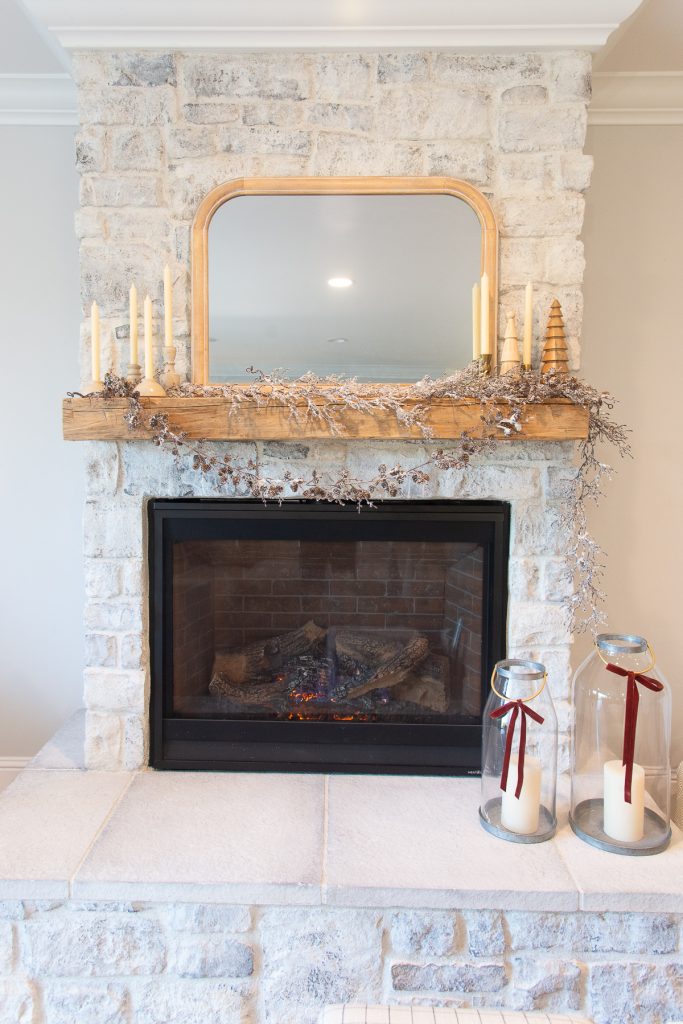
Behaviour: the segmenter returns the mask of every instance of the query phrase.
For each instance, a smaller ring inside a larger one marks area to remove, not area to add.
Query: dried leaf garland
[[[434,399],[470,399],[480,403],[482,423],[500,432],[500,437],[524,436],[524,406],[563,398],[588,411],[588,437],[578,444],[579,460],[575,477],[567,481],[566,491],[557,509],[556,528],[567,537],[567,581],[575,584],[570,602],[574,627],[596,633],[604,621],[603,552],[588,530],[587,507],[602,496],[604,482],[611,474],[611,467],[598,459],[597,446],[610,443],[622,458],[631,455],[627,428],[613,421],[611,414],[616,400],[576,377],[551,371],[541,376],[532,371],[496,376],[482,375],[476,362],[456,374],[436,379],[427,377],[411,385],[368,383],[338,376],[321,378],[311,373],[291,379],[282,370],[268,374],[250,367],[254,380],[245,384],[197,385],[184,383],[168,392],[171,397],[220,397],[230,402],[232,415],[246,401],[265,408],[270,404],[287,407],[290,417],[303,426],[313,420],[325,425],[333,437],[342,435],[342,413],[349,408],[364,413],[391,411],[399,422],[419,428],[424,442],[432,440],[424,415]],[[94,400],[126,397],[130,405],[124,417],[131,430],[146,425],[153,433],[153,443],[170,451],[175,458],[189,455],[196,472],[214,475],[219,487],[266,501],[282,502],[288,496],[371,508],[377,500],[396,498],[407,481],[421,487],[431,482],[433,471],[466,470],[473,458],[491,453],[499,443],[495,437],[473,438],[465,432],[446,447],[435,448],[422,462],[412,465],[380,465],[366,478],[356,476],[343,467],[335,473],[324,473],[314,467],[304,477],[287,468],[279,478],[264,474],[256,461],[228,454],[218,455],[207,442],[190,440],[184,432],[175,429],[165,413],[153,413],[147,417],[134,386],[111,372],[105,375],[103,392],[91,396]]]

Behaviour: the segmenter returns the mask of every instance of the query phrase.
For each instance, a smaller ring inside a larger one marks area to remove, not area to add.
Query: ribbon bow
[[[521,716],[521,722],[517,772],[517,783],[514,796],[519,799],[522,790],[524,778],[524,765],[526,741],[526,716],[529,716],[542,725],[544,718],[525,704],[521,698],[513,701],[509,701],[490,713],[490,718],[499,719],[512,710],[512,715],[508,726],[501,782],[501,790],[506,791],[513,740],[517,719]]]
[[[659,681],[646,675],[625,669],[612,663],[606,663],[606,670],[627,678],[622,764],[625,766],[624,793],[624,799],[628,804],[632,802],[631,794],[639,697],[638,684],[641,684],[652,691],[659,692],[663,690],[663,684]]]

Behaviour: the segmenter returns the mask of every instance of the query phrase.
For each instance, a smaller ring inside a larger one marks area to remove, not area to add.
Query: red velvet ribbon
[[[524,778],[524,765],[526,741],[526,716],[528,715],[541,725],[544,721],[543,717],[526,705],[522,699],[508,702],[490,713],[490,718],[499,719],[512,710],[512,716],[508,726],[504,756],[503,769],[501,777],[501,790],[506,791],[514,734],[517,720],[521,713],[520,740],[518,758],[517,784],[515,792],[515,796],[518,800],[522,790]]]
[[[605,669],[628,679],[627,681],[622,763],[625,767],[624,794],[625,802],[630,804],[632,800],[632,780],[634,761],[637,719],[639,702],[638,683],[657,693],[663,690],[663,684],[654,678],[625,669],[609,662]]]

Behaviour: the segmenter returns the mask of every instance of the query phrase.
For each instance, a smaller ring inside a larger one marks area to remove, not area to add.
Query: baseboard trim
[[[7,771],[14,771],[14,772],[23,770],[32,758],[28,756],[18,756],[0,756],[0,772]]]

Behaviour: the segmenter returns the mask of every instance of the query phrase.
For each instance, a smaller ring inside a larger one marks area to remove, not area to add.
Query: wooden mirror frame
[[[454,196],[467,202],[477,215],[482,229],[481,272],[487,271],[490,286],[489,319],[491,338],[492,368],[496,365],[497,354],[498,264],[498,231],[493,211],[486,197],[474,186],[464,181],[446,177],[397,177],[360,176],[356,177],[263,177],[234,179],[216,186],[204,199],[198,209],[193,222],[191,248],[192,272],[192,382],[201,385],[209,384],[209,348],[208,237],[211,220],[218,208],[231,199],[247,195],[396,195],[441,194]]]

